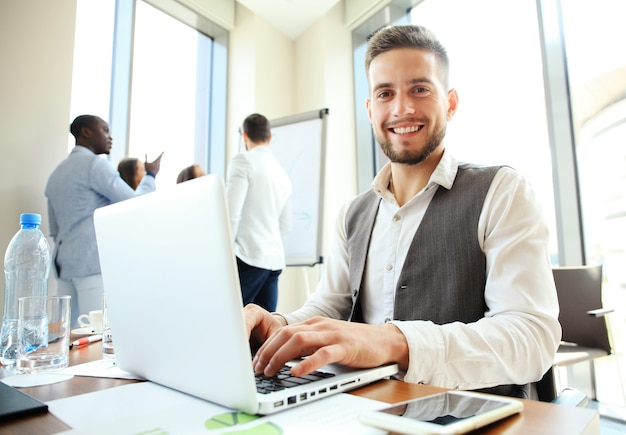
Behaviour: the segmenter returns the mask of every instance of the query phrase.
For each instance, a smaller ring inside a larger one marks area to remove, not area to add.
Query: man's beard
[[[381,148],[384,153],[391,162],[412,165],[420,163],[429,157],[437,148],[441,143],[446,133],[446,127],[445,125],[433,134],[429,136],[425,144],[421,149],[410,151],[412,150],[398,152],[394,151],[391,141],[388,138],[380,136],[374,133]]]

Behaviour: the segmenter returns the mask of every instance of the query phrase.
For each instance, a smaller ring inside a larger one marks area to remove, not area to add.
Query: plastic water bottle
[[[7,248],[4,261],[5,279],[4,311],[0,339],[0,362],[4,365],[14,365],[17,355],[17,340],[18,302],[20,297],[29,296],[48,296],[48,279],[50,270],[51,258],[49,243],[40,230],[41,214],[25,213],[20,216],[21,228],[12,239]]]

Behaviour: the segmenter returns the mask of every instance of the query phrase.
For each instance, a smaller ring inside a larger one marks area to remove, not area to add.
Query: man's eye
[[[391,93],[387,91],[383,91],[383,92],[378,93],[378,98],[381,99],[388,98],[391,94]]]
[[[424,87],[418,87],[414,89],[414,93],[424,93],[428,91],[428,89]]]

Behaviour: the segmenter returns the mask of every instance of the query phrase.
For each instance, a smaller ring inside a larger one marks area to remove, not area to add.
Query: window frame
[[[196,144],[194,148],[195,161],[205,168],[207,172],[224,176],[226,171],[226,136],[228,45],[228,31],[173,0],[139,0],[147,3],[205,35],[213,40],[212,54],[207,66],[211,71],[210,75],[208,119],[206,127],[208,131],[208,142],[202,147]],[[132,54],[136,4],[137,0],[130,2],[126,0],[116,0],[112,68],[111,99],[109,119],[112,135],[126,146],[113,148],[110,157],[111,161],[118,161],[128,154],[128,148],[130,128],[130,103],[132,72]]]

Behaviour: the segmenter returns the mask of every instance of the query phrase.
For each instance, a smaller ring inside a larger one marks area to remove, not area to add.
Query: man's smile
[[[421,126],[396,127],[387,129],[389,130],[396,134],[400,134],[400,135],[412,133],[419,131],[423,126],[424,125],[420,125]]]

